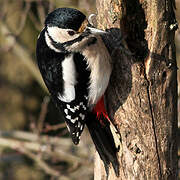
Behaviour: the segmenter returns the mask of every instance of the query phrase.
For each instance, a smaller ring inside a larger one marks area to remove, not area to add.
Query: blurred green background
[[[47,91],[43,83],[36,64],[35,53],[35,46],[38,35],[43,26],[44,19],[47,13],[58,7],[72,7],[77,8],[87,15],[96,12],[95,7],[95,0],[0,0],[0,180],[30,180],[59,179],[66,179],[76,180],[78,179],[89,180],[93,179],[93,156],[94,148],[87,132],[83,133],[81,144],[77,147],[73,145],[63,122],[59,117],[56,109],[49,98]],[[178,66],[180,67],[180,30],[176,30],[176,41]],[[176,0],[177,6],[176,14],[178,22],[180,22],[180,0]],[[178,102],[178,111],[180,111],[180,99]],[[40,139],[38,134],[44,134]],[[178,75],[178,80],[180,83],[180,75]],[[180,88],[178,88],[178,93],[180,96]],[[57,134],[59,138],[57,145]],[[51,137],[46,136],[46,134],[51,135]],[[179,120],[180,123],[180,115]]]

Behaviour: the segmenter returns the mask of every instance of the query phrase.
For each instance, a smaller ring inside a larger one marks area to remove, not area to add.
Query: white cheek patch
[[[68,41],[70,41],[78,37],[78,35],[76,34],[72,36],[71,37],[68,33],[68,31],[73,31],[70,29],[64,29],[57,27],[47,27],[47,30],[49,35],[55,42],[60,43],[64,43]]]
[[[45,33],[45,40],[48,47],[56,52],[61,52],[59,49],[55,48],[53,44],[52,43],[52,42],[47,33],[46,31]]]

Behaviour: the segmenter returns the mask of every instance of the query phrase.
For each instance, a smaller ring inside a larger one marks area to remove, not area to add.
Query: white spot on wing
[[[80,106],[78,105],[74,107],[76,109],[74,110],[79,110]]]
[[[75,110],[75,106],[74,109],[69,106],[71,105],[67,105],[67,107],[70,111],[74,113],[76,109]]]
[[[80,128],[81,124],[82,123],[78,122],[78,128]]]
[[[80,104],[85,111],[87,109],[85,105],[84,106],[83,102],[80,102]]]
[[[83,125],[81,125],[80,129],[82,132],[83,126]]]
[[[85,111],[87,109],[85,105],[82,106]]]
[[[73,124],[74,123],[78,120],[78,117],[75,118],[70,120]]]
[[[71,116],[69,115],[67,115],[66,118],[70,120],[71,120]]]
[[[83,121],[85,117],[85,114],[84,116],[81,112],[79,115],[80,116]]]
[[[68,109],[64,109],[65,114],[68,114]]]
[[[74,122],[78,121],[78,117],[77,117],[73,119],[72,119],[70,115],[66,115],[66,119],[68,119],[72,122],[70,123],[76,123]]]
[[[79,137],[79,132],[77,132],[76,135],[76,137]]]

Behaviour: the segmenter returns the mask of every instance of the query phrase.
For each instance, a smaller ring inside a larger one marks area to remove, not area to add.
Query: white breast
[[[97,103],[97,102],[103,94],[104,94],[109,82],[110,76],[112,69],[110,62],[111,62],[111,58],[101,38],[102,37],[98,37],[96,43],[86,47],[83,49],[82,54],[86,57],[88,64],[89,67],[91,71],[90,77],[89,96],[89,105],[93,105]]]

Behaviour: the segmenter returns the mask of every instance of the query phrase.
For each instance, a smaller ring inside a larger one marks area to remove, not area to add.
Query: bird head
[[[95,28],[91,25],[84,14],[78,10],[70,8],[59,8],[48,14],[48,15],[45,21],[45,27],[46,31],[45,35],[46,41],[49,47],[53,48],[60,52],[61,51],[78,51],[82,48],[83,48],[96,40],[96,37],[100,35],[105,33],[105,31]]]

